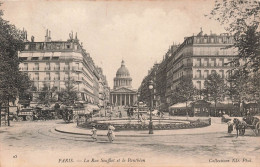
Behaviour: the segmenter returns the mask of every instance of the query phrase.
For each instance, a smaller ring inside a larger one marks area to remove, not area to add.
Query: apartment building
[[[198,90],[202,90],[204,87],[204,82],[208,75],[214,73],[218,73],[222,78],[226,78],[229,75],[228,70],[232,68],[230,63],[233,58],[237,55],[237,50],[231,46],[233,45],[234,41],[233,37],[227,33],[223,33],[218,35],[212,33],[209,35],[205,34],[204,35],[202,29],[201,32],[194,36],[185,37],[183,43],[179,45],[172,45],[166,53],[164,57],[162,62],[156,65],[149,71],[147,76],[145,76],[139,89],[141,93],[141,100],[148,101],[150,92],[148,90],[148,83],[151,79],[155,82],[154,91],[155,99],[159,101],[159,105],[163,104],[170,105],[174,96],[174,91],[182,78],[185,76],[191,76],[193,84]]]
[[[100,77],[93,61],[89,54],[83,48],[82,44],[80,44],[77,35],[74,38],[72,33],[67,41],[51,41],[50,31],[47,30],[44,42],[34,42],[34,38],[31,42],[24,42],[24,48],[20,51],[19,51],[18,55],[22,62],[20,64],[20,70],[28,74],[28,75],[33,82],[34,88],[34,98],[31,100],[35,101],[37,94],[43,87],[45,85],[51,89],[55,89],[58,91],[65,88],[65,82],[72,82],[75,88],[78,93],[79,100],[87,102],[93,104],[99,104],[99,81]]]

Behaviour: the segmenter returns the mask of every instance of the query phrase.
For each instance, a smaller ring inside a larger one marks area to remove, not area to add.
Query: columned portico
[[[130,74],[124,63],[124,61],[121,62],[121,66],[117,71],[116,76],[114,79],[114,89],[110,92],[111,100],[111,104],[115,106],[131,106],[135,104],[137,99],[137,91],[133,89],[132,90],[131,82],[132,84],[132,79],[130,76]]]
[[[131,90],[126,90],[126,88],[122,88],[116,91],[112,91],[111,94],[111,104],[115,105],[116,106],[131,106],[136,103],[137,97],[135,96],[137,96],[135,91]]]

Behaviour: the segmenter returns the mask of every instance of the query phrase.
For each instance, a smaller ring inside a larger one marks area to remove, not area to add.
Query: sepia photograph
[[[52,0],[0,0],[0,167],[239,167],[258,167],[260,163],[260,15],[260,0]]]

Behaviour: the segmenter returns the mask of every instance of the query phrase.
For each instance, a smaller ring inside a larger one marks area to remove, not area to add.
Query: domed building
[[[137,100],[137,91],[134,89],[132,89],[132,79],[128,70],[125,65],[124,59],[123,61],[122,59],[121,66],[118,70],[117,69],[116,76],[114,79],[114,85],[113,89],[110,93],[110,103],[115,106],[132,106]]]

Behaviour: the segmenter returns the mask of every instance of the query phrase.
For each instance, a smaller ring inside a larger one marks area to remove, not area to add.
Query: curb
[[[91,134],[87,134],[86,132],[86,134],[73,132],[63,131],[56,128],[55,127],[55,131],[62,133],[71,134],[80,135],[91,136]],[[114,136],[119,137],[146,137],[150,136],[149,134],[145,135],[123,135],[117,134]],[[108,135],[100,134],[97,136],[106,136]],[[163,136],[161,135],[154,135],[154,133],[152,136]]]
[[[180,135],[182,134],[148,134],[148,131],[147,134],[133,135],[127,135],[117,134],[119,132],[116,132],[116,135],[118,137],[142,137],[157,136],[169,136]],[[79,135],[91,136],[91,134],[87,133],[80,133],[68,131],[61,130],[56,127],[55,126],[55,131],[62,133],[70,134]],[[188,135],[190,134],[194,135],[205,134],[202,132],[198,132],[200,133],[186,133],[182,135]],[[221,131],[213,132],[205,132],[208,133],[215,133],[224,132],[225,130]],[[108,136],[103,134],[102,134],[98,134],[98,136]],[[174,131],[176,130],[172,130],[170,131]],[[192,128],[195,129],[197,128]],[[178,130],[180,129],[175,129]]]

